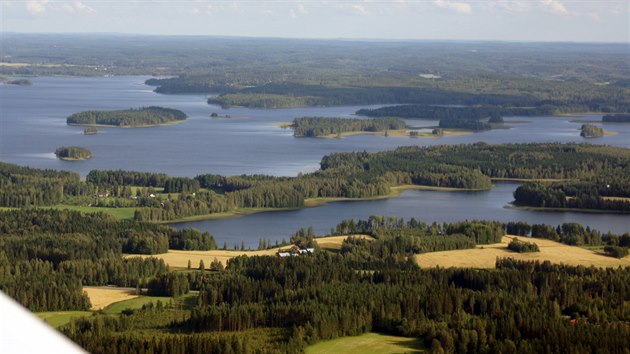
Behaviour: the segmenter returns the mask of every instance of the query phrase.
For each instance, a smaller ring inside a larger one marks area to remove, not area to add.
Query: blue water
[[[630,124],[605,124],[604,128],[619,133],[589,140],[579,137],[580,123],[571,120],[600,120],[600,115],[578,115],[571,117],[506,117],[506,122],[528,122],[511,124],[511,129],[489,131],[462,136],[449,136],[438,138],[419,138],[372,136],[353,136],[340,139],[293,138],[291,130],[278,128],[274,123],[291,121],[295,117],[312,116],[351,117],[355,111],[366,106],[264,110],[240,108],[226,110],[207,104],[205,95],[163,95],[154,93],[144,82],[147,76],[75,78],[49,77],[34,78],[32,86],[0,85],[0,160],[33,167],[72,170],[84,175],[93,169],[117,169],[162,172],[175,176],[193,176],[203,173],[234,175],[257,173],[288,176],[316,170],[322,157],[332,152],[389,150],[402,145],[426,145],[472,143],[482,141],[489,143],[528,142],[584,142],[630,147]],[[504,221],[520,220],[552,224],[573,220],[603,231],[630,232],[630,216],[565,212],[538,212],[506,209],[516,185],[507,183],[487,192],[454,192],[406,191],[400,197],[386,200],[334,203],[322,207],[286,212],[263,213],[237,218],[178,224],[178,227],[191,226],[210,231],[220,243],[239,244],[243,240],[249,247],[257,247],[260,236],[274,240],[288,239],[299,227],[312,225],[321,235],[345,218],[366,218],[374,214],[413,217],[430,222],[452,221],[477,218]],[[66,117],[72,113],[88,110],[136,108],[151,104],[183,110],[189,117],[184,123],[170,126],[131,129],[101,128],[98,135],[82,135],[83,127],[66,126]],[[56,159],[53,152],[59,146],[76,145],[88,148],[95,155],[87,161],[69,162]],[[414,126],[436,126],[437,121],[409,120],[408,124]],[[208,118],[213,112],[233,118]]]

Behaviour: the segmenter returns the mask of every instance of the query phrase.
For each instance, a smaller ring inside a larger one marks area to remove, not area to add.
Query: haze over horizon
[[[35,33],[97,33],[218,36],[330,39],[420,40],[527,41],[600,42],[629,42],[629,2],[624,0],[505,0],[483,1],[475,0],[311,1],[232,1],[186,0],[174,2],[159,0],[136,1],[96,0],[4,0],[0,6],[2,13],[2,32]]]

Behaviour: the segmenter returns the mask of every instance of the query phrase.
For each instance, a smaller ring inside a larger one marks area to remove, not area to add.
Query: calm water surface
[[[619,214],[599,214],[568,212],[551,212],[529,211],[508,208],[504,207],[513,200],[512,195],[519,183],[497,183],[493,190],[478,192],[452,192],[409,190],[403,192],[400,197],[382,200],[341,202],[330,203],[325,206],[292,211],[268,212],[233,218],[183,223],[171,225],[177,228],[192,227],[212,233],[220,247],[225,241],[230,247],[243,241],[246,246],[256,248],[261,237],[275,241],[289,240],[291,234],[301,227],[313,226],[317,234],[324,234],[344,219],[366,219],[372,215],[396,216],[408,219],[412,217],[427,222],[450,222],[477,219],[495,220],[503,222],[518,221],[556,225],[566,222],[578,222],[599,230],[619,233],[630,232],[630,216]]]
[[[204,95],[163,95],[152,92],[153,88],[143,84],[147,76],[77,78],[44,77],[32,79],[33,86],[0,85],[0,160],[33,167],[72,170],[84,175],[93,169],[117,169],[162,172],[175,176],[192,176],[203,173],[233,175],[258,173],[289,176],[318,169],[322,156],[333,152],[356,151],[382,151],[405,145],[457,144],[484,141],[488,143],[527,142],[585,142],[579,135],[580,123],[571,122],[576,119],[599,120],[600,115],[582,115],[571,117],[506,118],[507,122],[514,122],[509,130],[495,130],[467,135],[436,138],[419,138],[372,136],[354,136],[341,139],[321,139],[293,138],[291,130],[278,128],[274,123],[291,121],[294,117],[309,116],[351,117],[355,111],[366,106],[263,110],[239,108],[226,109],[206,104]],[[237,243],[244,239],[248,246],[256,247],[261,236],[276,240],[287,238],[299,227],[312,225],[320,233],[324,233],[344,218],[366,218],[373,214],[413,217],[427,221],[449,221],[478,218],[506,221],[519,220],[556,224],[566,221],[578,221],[598,229],[619,232],[629,232],[630,216],[597,214],[530,212],[502,208],[513,199],[511,194],[517,185],[501,184],[492,191],[472,193],[459,192],[408,191],[398,198],[376,201],[333,203],[323,207],[288,212],[266,213],[231,219],[178,224],[210,231],[220,242]],[[90,110],[135,108],[151,104],[183,110],[189,117],[185,122],[171,126],[132,129],[102,128],[97,135],[82,135],[83,127],[66,126],[66,116],[76,112]],[[607,124],[603,127],[619,134],[587,140],[591,143],[630,147],[630,124]],[[89,161],[69,162],[56,159],[53,152],[59,146],[76,145],[88,148],[95,155]],[[437,121],[408,120],[410,126],[435,126]],[[231,115],[231,119],[210,119],[209,114]]]

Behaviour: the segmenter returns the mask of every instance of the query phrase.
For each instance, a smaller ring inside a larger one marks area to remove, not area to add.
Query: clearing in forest
[[[581,247],[565,245],[551,240],[508,235],[503,238],[501,243],[486,245],[478,245],[475,249],[456,250],[426,253],[415,256],[415,260],[422,268],[435,267],[461,267],[484,268],[495,268],[496,258],[513,258],[517,260],[534,260],[543,261],[547,260],[553,263],[560,264],[604,267],[630,266],[630,256],[619,259],[607,256],[597,251],[586,249]],[[517,237],[521,240],[535,243],[540,247],[540,252],[526,253],[518,253],[508,250],[507,246],[513,237]]]

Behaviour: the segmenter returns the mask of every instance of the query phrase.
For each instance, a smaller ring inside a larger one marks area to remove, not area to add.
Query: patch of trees
[[[349,132],[377,132],[381,131],[405,129],[406,125],[404,121],[400,119],[392,118],[366,119],[334,118],[317,117],[294,118],[292,125],[294,132],[294,136],[309,137],[316,137]]]
[[[485,122],[473,120],[461,119],[444,119],[439,121],[439,128],[462,129],[476,131],[490,130],[492,128],[490,124]]]
[[[518,187],[514,192],[515,204],[519,205],[546,208],[569,208],[603,210],[626,212],[630,211],[630,192],[627,184],[616,185],[619,182],[609,182],[612,184],[600,184],[601,182],[591,180],[582,182],[561,182],[553,183],[531,182],[526,183]],[[623,181],[628,176],[621,176],[616,180]]]
[[[553,114],[553,107],[549,106],[545,106],[533,108],[525,107],[478,106],[455,107],[451,106],[419,105],[400,105],[396,106],[389,106],[373,109],[361,109],[356,112],[357,115],[362,115],[370,117],[395,117],[413,119],[455,120],[478,120],[490,118],[494,118],[493,123],[499,123],[502,116],[540,116]]]
[[[532,242],[522,241],[515,237],[515,238],[512,239],[508,245],[508,249],[515,252],[520,253],[525,253],[540,252],[539,248],[537,244]]]
[[[622,258],[628,256],[629,252],[628,248],[624,247],[609,245],[608,245],[604,247],[604,250],[606,254],[612,257],[618,258]]]
[[[604,130],[600,127],[590,124],[582,124],[580,131],[581,129],[580,136],[581,136],[585,138],[593,138],[600,137],[604,136]]]
[[[36,169],[9,164],[0,162],[0,206],[7,207],[24,207],[33,206],[52,205],[61,203],[65,198],[77,196],[96,194],[96,190],[93,186],[81,182],[80,177],[77,173],[71,172],[50,170]]]
[[[132,127],[163,124],[185,120],[187,115],[184,112],[174,109],[153,106],[135,109],[100,111],[87,111],[73,114],[67,117],[67,124],[86,125],[108,125],[122,127]]]
[[[32,81],[27,79],[18,79],[14,80],[11,80],[5,81],[5,83],[11,85],[26,86],[30,86],[32,85]]]
[[[602,122],[621,123],[630,123],[630,114],[615,114],[613,115],[604,115],[602,118]]]
[[[530,224],[526,222],[511,222],[505,225],[507,234],[529,237],[549,239],[550,240],[576,246],[586,245],[593,246],[618,246],[624,248],[630,247],[630,234],[617,235],[609,232],[604,234],[596,230],[589,229],[589,227],[585,228],[581,225],[577,223],[564,223],[555,227],[551,225],[541,224]]]
[[[66,160],[84,160],[89,159],[92,155],[91,151],[85,148],[76,146],[72,146],[68,147],[60,147],[56,149],[54,153],[59,159]]]

